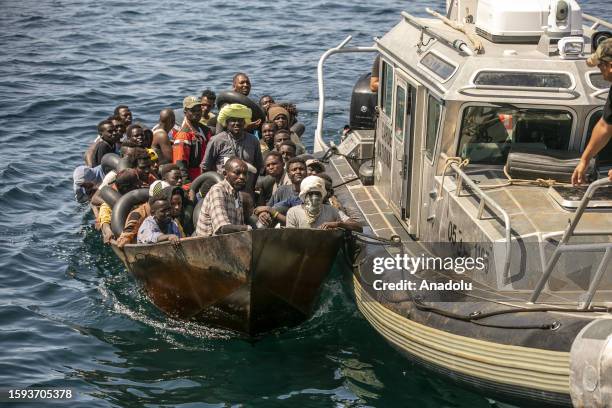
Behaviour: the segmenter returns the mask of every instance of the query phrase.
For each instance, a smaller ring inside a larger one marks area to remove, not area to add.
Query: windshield
[[[472,106],[465,109],[462,121],[458,154],[463,158],[467,158],[472,163],[504,165],[512,145],[540,149],[568,150],[573,120],[572,115],[567,111],[529,108],[525,109],[509,105],[507,106]]]

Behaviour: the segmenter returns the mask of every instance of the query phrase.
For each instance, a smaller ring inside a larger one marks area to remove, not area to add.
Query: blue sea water
[[[230,88],[232,74],[240,70],[250,74],[255,95],[271,94],[278,100],[295,102],[307,128],[305,142],[311,147],[317,108],[316,64],[322,52],[352,35],[354,45],[368,45],[399,21],[402,8],[421,14],[427,5],[443,10],[443,1],[371,1],[366,3],[314,0],[184,2],[143,0],[138,2],[53,0],[43,1],[2,1],[0,43],[4,62],[0,66],[0,248],[0,387],[72,388],[77,397],[69,406],[108,407],[349,406],[488,407],[487,399],[416,368],[387,345],[362,318],[340,284],[338,272],[325,288],[317,314],[302,326],[274,334],[256,342],[246,342],[218,330],[168,319],[154,308],[109,249],[102,245],[88,210],[74,202],[71,187],[71,170],[82,161],[82,153],[96,135],[95,125],[119,104],[128,104],[137,119],[153,126],[161,107],[179,107],[183,97],[210,88],[220,91]],[[370,55],[333,57],[335,68],[327,74],[327,129],[340,129],[347,121],[347,108],[353,81],[372,66]],[[585,11],[612,20],[609,0],[582,1]]]

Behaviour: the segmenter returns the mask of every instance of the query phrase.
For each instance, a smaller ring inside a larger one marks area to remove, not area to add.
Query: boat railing
[[[315,132],[315,142],[314,151],[320,151],[329,149],[328,145],[323,138],[323,126],[325,110],[325,99],[324,76],[323,66],[325,61],[332,55],[340,53],[353,53],[378,52],[378,49],[374,47],[355,47],[347,48],[346,45],[352,40],[352,36],[349,35],[337,46],[328,50],[320,57],[317,68],[319,100],[319,105],[317,122],[317,126]]]
[[[594,31],[595,30],[599,28],[599,26],[602,26],[608,29],[612,30],[612,23],[611,23],[588,14],[583,13],[582,15],[583,19],[584,19],[593,23],[590,27],[590,29]]]
[[[499,93],[498,91],[510,91],[529,92],[551,94],[544,96],[538,95],[538,98],[543,99],[558,99],[569,100],[578,98],[581,94],[574,90],[567,88],[550,88],[526,86],[513,86],[491,85],[469,84],[471,85],[466,85],[458,89],[458,92],[465,95],[470,95],[470,91],[497,91],[487,95],[499,97],[504,95]],[[560,97],[560,95],[569,95],[565,97]],[[511,95],[508,97],[516,97]]]
[[[494,210],[503,220],[505,235],[505,240],[506,256],[504,262],[503,276],[505,277],[509,276],[512,243],[511,242],[511,222],[510,217],[506,211],[489,195],[484,192],[461,168],[460,165],[454,162],[450,162],[449,166],[457,176],[455,195],[460,196],[463,186],[466,185],[470,188],[470,192],[478,197],[480,200],[477,216],[477,220],[483,220],[485,208],[486,209]]]
[[[581,310],[587,310],[590,306],[597,289],[609,262],[612,258],[612,242],[604,243],[578,244],[569,244],[570,237],[580,236],[612,235],[610,232],[603,233],[599,231],[575,231],[578,224],[594,195],[597,190],[612,184],[606,177],[590,184],[581,200],[572,220],[569,224],[553,253],[546,265],[542,275],[535,288],[530,299],[530,303],[536,303],[544,287],[548,281],[560,257],[564,253],[577,252],[604,252],[604,256],[599,265],[595,274],[591,280],[589,287],[583,297],[580,307]]]

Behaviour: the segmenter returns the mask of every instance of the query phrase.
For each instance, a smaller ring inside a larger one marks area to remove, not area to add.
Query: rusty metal
[[[338,230],[333,231],[294,229],[270,229],[237,233],[212,237],[197,237],[183,239],[178,247],[166,242],[153,245],[126,245],[123,252],[114,246],[115,252],[125,264],[130,272],[143,287],[154,305],[170,316],[225,328],[249,335],[255,335],[281,327],[299,324],[311,316],[323,282],[331,269],[343,239],[343,232]]]

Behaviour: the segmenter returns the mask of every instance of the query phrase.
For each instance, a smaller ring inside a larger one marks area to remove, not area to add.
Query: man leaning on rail
[[[612,137],[612,86],[605,104],[602,117],[593,129],[591,137],[581,157],[580,162],[574,171],[572,177],[572,185],[583,184],[585,180],[585,171],[588,165],[589,161],[603,149]],[[591,55],[587,61],[587,64],[592,67],[597,66],[600,70],[604,79],[609,82],[612,82],[612,37],[602,42],[598,47],[595,53]],[[608,179],[612,182],[612,169],[608,174]]]

